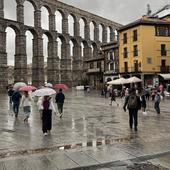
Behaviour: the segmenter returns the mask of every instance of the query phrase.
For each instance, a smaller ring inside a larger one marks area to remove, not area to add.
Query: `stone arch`
[[[85,18],[81,17],[79,21],[80,27],[80,37],[84,39],[85,39],[85,25],[87,25],[87,20]]]
[[[70,36],[74,36],[75,34],[75,30],[76,16],[74,14],[70,13],[68,16],[68,34],[69,32]]]
[[[109,25],[107,28],[107,43],[111,42],[110,41],[110,37],[111,31]]]
[[[10,0],[10,4],[8,0],[4,0],[4,18],[9,19],[16,21],[17,19],[16,12],[17,8],[16,7],[17,5],[16,0]],[[13,9],[12,11],[11,9],[11,5]],[[5,12],[8,11],[8,13]]]
[[[34,13],[36,10],[36,6],[34,2],[34,1],[29,0],[25,0],[23,4],[24,6],[24,25],[33,26],[34,26],[34,22],[35,18],[34,17]]]
[[[9,66],[15,66],[15,59],[16,45],[15,41],[16,37],[16,32],[12,27],[8,26],[8,28],[7,26],[5,30],[6,32],[6,56],[7,54],[5,61],[6,59],[6,64]],[[13,83],[14,81],[15,80],[11,77],[13,76],[10,76],[10,82]]]
[[[96,22],[92,21],[90,23],[90,39],[93,41],[95,37],[95,32]]]
[[[41,25],[42,29],[50,30],[49,29],[49,16],[51,12],[51,10],[47,5],[43,5],[42,7],[41,5]]]
[[[94,41],[91,45],[92,49],[92,58],[96,58],[98,55],[98,50],[97,45]]]
[[[62,21],[64,16],[64,12],[62,10],[58,9],[55,11],[55,17],[56,15],[55,19],[56,23],[56,28],[57,32],[62,33]]]
[[[27,1],[31,3],[34,8],[34,10],[37,10],[38,9],[38,5],[36,1],[32,0],[24,0],[23,4]]]
[[[103,39],[102,38],[104,25],[101,23],[99,25],[99,41],[102,42],[103,42]]]

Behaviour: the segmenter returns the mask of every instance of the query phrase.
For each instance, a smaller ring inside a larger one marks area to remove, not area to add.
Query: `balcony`
[[[160,72],[163,73],[169,73],[170,71],[170,66],[160,66]]]
[[[121,72],[128,73],[134,72],[135,73],[141,72],[141,68],[139,67],[122,67],[121,70]]]
[[[165,50],[161,50],[161,56],[167,56],[167,51]]]

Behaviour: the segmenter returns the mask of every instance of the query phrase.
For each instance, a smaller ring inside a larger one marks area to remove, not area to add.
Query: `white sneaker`
[[[49,133],[44,133],[44,136],[47,136],[48,134]]]

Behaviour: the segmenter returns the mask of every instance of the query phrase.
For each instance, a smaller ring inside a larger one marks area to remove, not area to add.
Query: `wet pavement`
[[[0,94],[0,170],[25,170],[29,169],[33,170],[78,169],[97,169],[104,170],[111,169],[118,170],[145,169],[152,170],[162,169],[162,170],[170,168],[170,113],[169,106],[170,100],[165,100],[161,102],[161,114],[157,115],[153,108],[153,102],[149,101],[147,111],[148,115],[142,115],[141,110],[139,113],[139,124],[137,132],[129,130],[128,119],[128,112],[124,112],[122,108],[123,101],[118,98],[119,106],[114,103],[110,106],[110,100],[101,97],[100,92],[94,91],[88,94],[81,91],[73,91],[66,93],[66,101],[64,107],[64,114],[62,119],[53,115],[53,126],[51,134],[47,136],[44,136],[41,129],[41,120],[35,103],[33,102],[31,118],[28,123],[23,123],[24,116],[21,110],[17,119],[14,116],[8,103],[8,96]]]

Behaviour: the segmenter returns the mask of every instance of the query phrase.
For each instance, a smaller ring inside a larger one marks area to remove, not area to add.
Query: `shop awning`
[[[159,74],[160,76],[164,78],[164,80],[170,80],[170,74]]]

